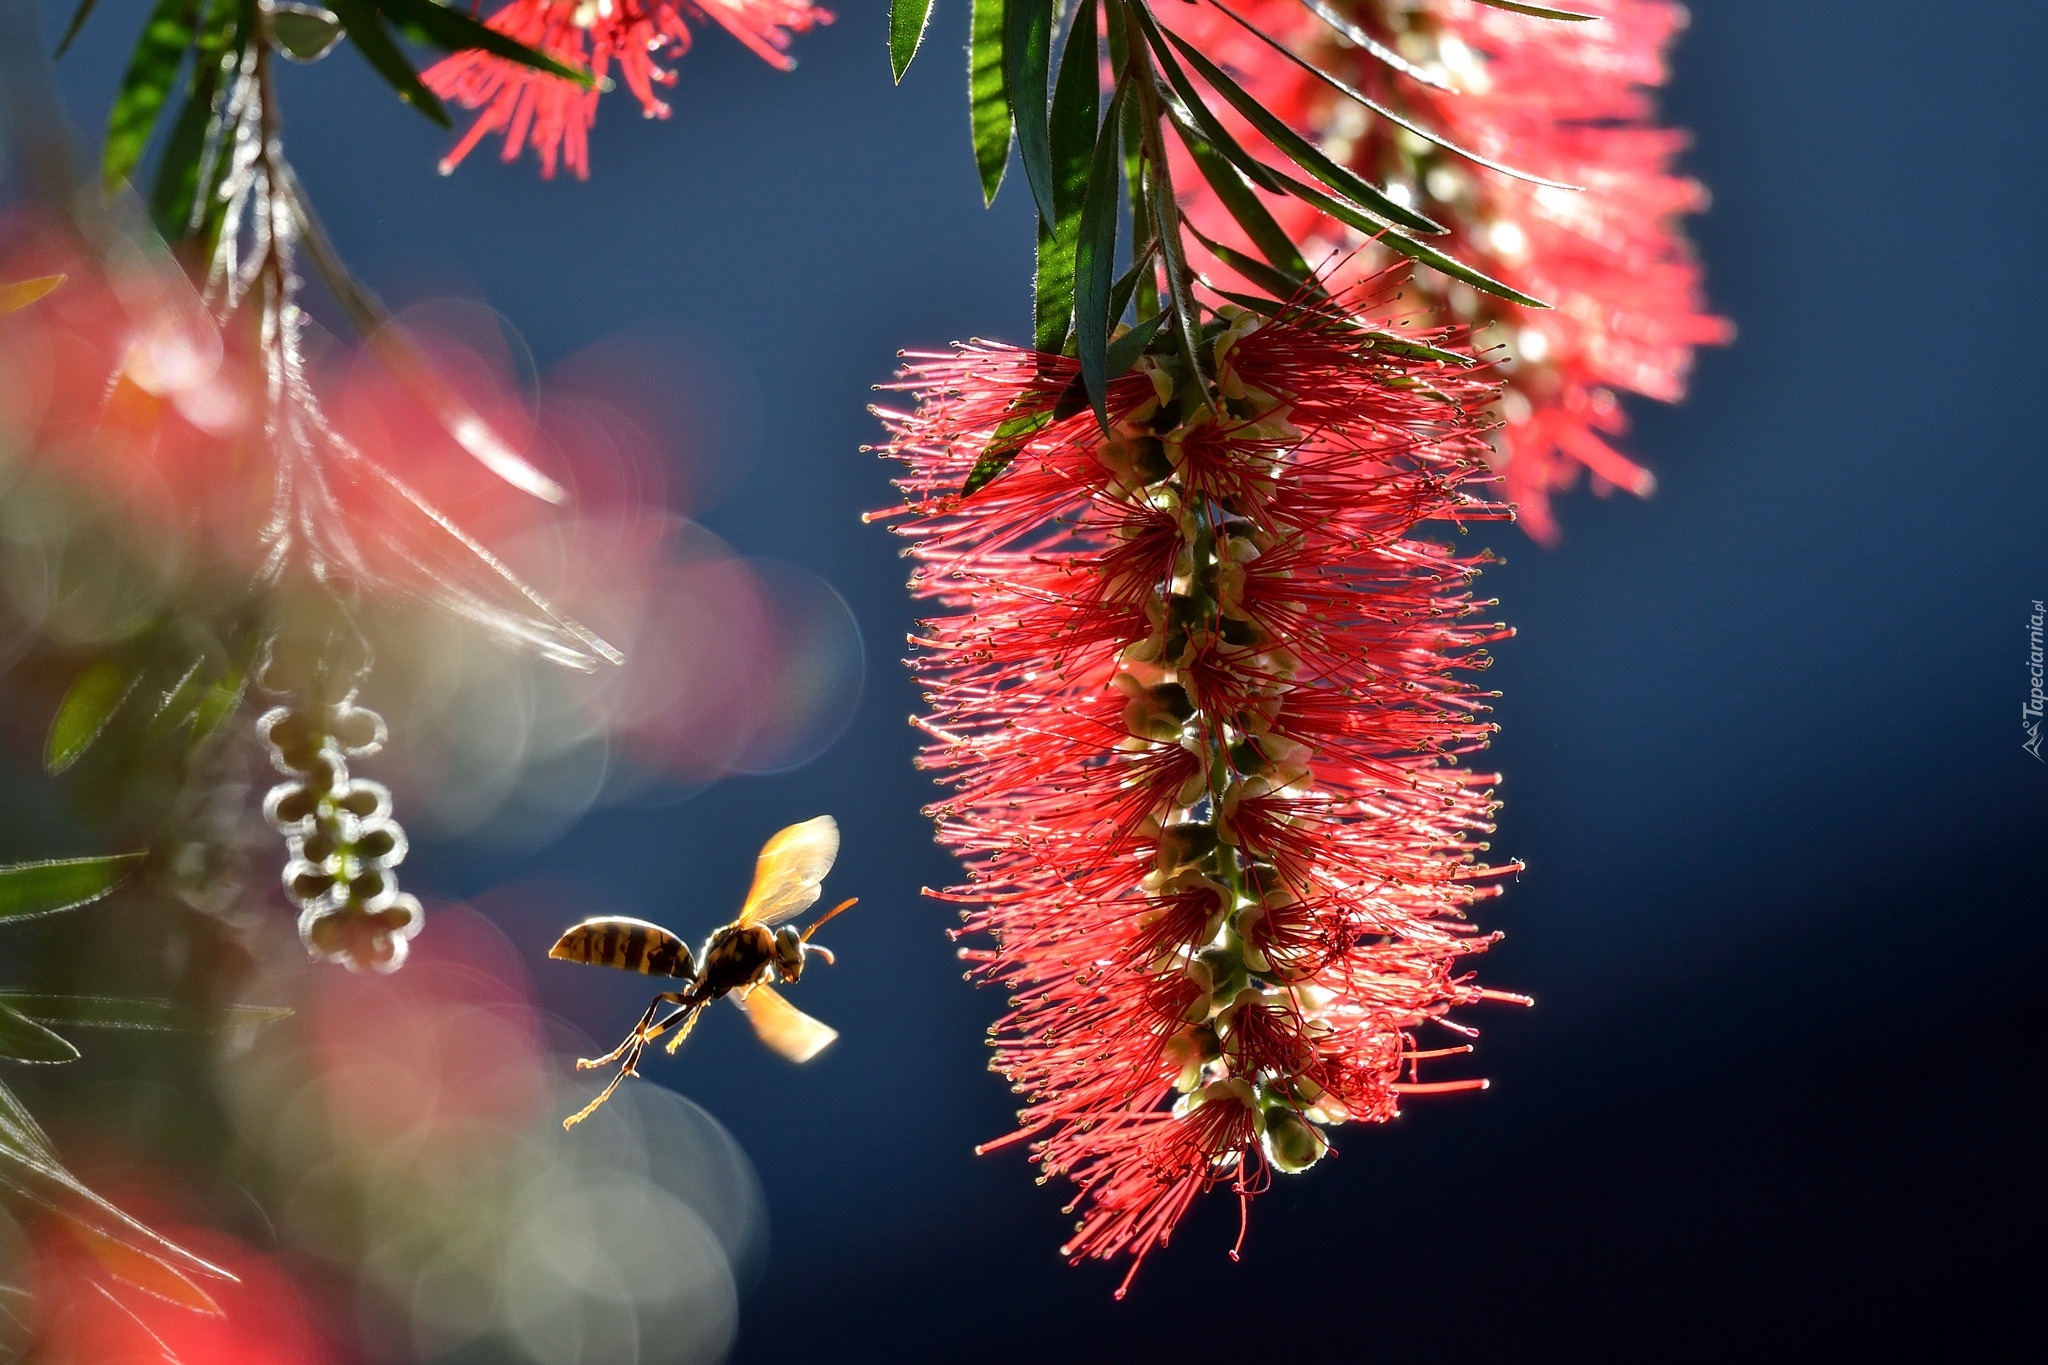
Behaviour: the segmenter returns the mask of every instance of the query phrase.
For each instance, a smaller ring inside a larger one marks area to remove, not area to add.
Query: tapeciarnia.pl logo
[[[2030,645],[2028,667],[2030,678],[2029,698],[2023,707],[2023,726],[2027,735],[2022,747],[2039,761],[2047,762],[2041,751],[2044,704],[2044,659],[2043,646],[2044,604],[2042,600],[2036,599],[2032,603],[2029,631]]]

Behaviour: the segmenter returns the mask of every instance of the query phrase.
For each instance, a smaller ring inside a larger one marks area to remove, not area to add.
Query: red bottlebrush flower
[[[1610,444],[1626,427],[1619,390],[1673,402],[1683,396],[1695,346],[1728,341],[1729,324],[1704,312],[1700,273],[1678,221],[1705,206],[1704,190],[1671,170],[1684,135],[1654,126],[1650,92],[1667,79],[1663,53],[1686,19],[1683,8],[1666,0],[1591,0],[1568,8],[1599,15],[1597,22],[1554,23],[1463,0],[1426,6],[1368,0],[1342,8],[1348,40],[1296,0],[1224,0],[1243,24],[1212,2],[1173,7],[1169,22],[1290,123],[1315,130],[1328,151],[1451,231],[1434,245],[1554,306],[1528,309],[1423,271],[1407,297],[1436,321],[1467,326],[1504,381],[1493,459],[1524,527],[1540,541],[1556,540],[1549,495],[1573,485],[1582,467],[1601,483],[1646,495],[1655,479]],[[1247,30],[1246,23],[1448,142],[1574,189],[1542,185],[1487,169],[1392,124],[1339,93]],[[1349,250],[1359,235],[1290,200],[1271,207],[1318,254]],[[1175,175],[1193,218],[1222,241],[1243,240],[1193,168]],[[1226,109],[1222,114],[1250,144],[1259,142]]]
[[[917,396],[913,413],[885,412],[889,454],[909,464],[902,532],[913,539],[915,590],[954,610],[926,623],[915,667],[930,702],[924,763],[952,790],[931,808],[941,840],[965,860],[969,881],[943,894],[993,946],[962,953],[1012,993],[993,1063],[1025,1098],[1018,1131],[1045,1170],[1077,1181],[1082,1218],[1068,1255],[1142,1259],[1203,1189],[1226,1181],[1248,1196],[1272,1168],[1297,1172],[1321,1159],[1331,1123],[1390,1118],[1417,1056],[1412,1033],[1454,1006],[1489,996],[1453,967],[1491,942],[1464,919],[1500,870],[1479,863],[1495,779],[1454,765],[1487,742],[1486,699],[1460,677],[1504,630],[1480,619],[1467,587],[1479,563],[1414,534],[1421,521],[1502,518],[1477,491],[1489,478],[1480,410],[1493,393],[1468,370],[1378,349],[1371,335],[1328,316],[1269,319],[1227,308],[1206,326],[1198,348],[1214,368],[1214,404],[1175,354],[1147,356],[1108,387],[1109,434],[1079,402],[1076,361],[984,344],[914,359],[896,386]],[[957,492],[1001,426],[1041,422],[1001,477],[964,499]]]
[[[654,88],[675,83],[675,72],[656,63],[656,56],[685,54],[692,40],[685,13],[716,22],[768,63],[786,71],[795,65],[786,51],[793,34],[833,21],[831,12],[799,0],[529,0],[513,0],[488,21],[488,27],[570,65],[587,68],[602,86],[616,62],[619,75],[649,118],[667,118],[671,110]],[[600,92],[478,50],[454,53],[424,72],[423,82],[438,95],[482,112],[439,168],[446,175],[487,135],[505,134],[504,160],[513,161],[530,141],[540,159],[543,177],[551,178],[562,161],[581,179],[589,176],[587,131],[594,125]]]

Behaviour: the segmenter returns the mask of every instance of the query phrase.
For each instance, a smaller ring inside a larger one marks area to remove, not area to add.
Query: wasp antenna
[[[846,900],[837,905],[820,917],[805,929],[802,935],[803,941],[807,942],[813,933],[826,922],[858,903],[858,896]]]

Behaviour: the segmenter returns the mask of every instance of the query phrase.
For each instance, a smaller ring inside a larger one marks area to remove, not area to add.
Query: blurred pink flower
[[[1212,411],[1177,359],[1148,356],[1108,389],[1109,435],[1081,403],[1058,407],[1078,372],[1074,360],[978,343],[949,355],[915,356],[897,386],[918,399],[912,413],[885,412],[889,453],[909,465],[901,530],[913,540],[914,590],[953,610],[924,624],[915,667],[928,699],[924,761],[951,791],[929,810],[969,881],[942,894],[991,945],[961,953],[1011,994],[992,1063],[1025,1098],[1018,1131],[1045,1170],[1081,1186],[1071,1257],[1141,1257],[1166,1238],[1198,1192],[1223,1182],[1248,1197],[1277,1169],[1297,1172],[1321,1159],[1331,1124],[1391,1118],[1404,1091],[1479,1087],[1479,1080],[1417,1083],[1417,1028],[1488,995],[1454,964],[1492,942],[1464,917],[1506,869],[1481,864],[1495,778],[1457,765],[1487,742],[1486,697],[1462,677],[1505,630],[1484,620],[1467,587],[1479,563],[1413,534],[1422,520],[1497,520],[1478,422],[1490,386],[1443,363],[1390,356],[1338,321],[1294,316],[1274,322],[1230,308],[1204,330],[1219,399]],[[970,497],[957,492],[1000,426],[1043,418],[1005,474]]]
[[[655,92],[656,85],[673,85],[675,72],[656,64],[656,56],[677,57],[688,51],[692,39],[684,14],[714,21],[773,66],[786,71],[795,65],[786,52],[792,35],[832,21],[833,14],[804,0],[513,0],[489,19],[489,27],[572,66],[588,69],[602,86],[616,63],[619,75],[650,118],[668,118],[670,108]],[[424,74],[424,81],[436,94],[482,112],[439,167],[446,175],[486,136],[504,133],[504,160],[513,161],[530,142],[540,159],[543,177],[551,178],[562,161],[581,179],[589,176],[587,132],[595,123],[599,91],[472,49],[443,59]]]

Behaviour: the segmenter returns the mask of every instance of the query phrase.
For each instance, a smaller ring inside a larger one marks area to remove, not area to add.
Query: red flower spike
[[[793,34],[833,21],[831,12],[799,0],[514,0],[490,18],[488,27],[567,64],[588,69],[602,88],[616,63],[619,76],[649,118],[667,118],[671,110],[654,88],[675,84],[675,72],[656,63],[657,56],[680,57],[692,43],[685,13],[718,23],[761,58],[782,71],[795,66],[786,51]],[[551,179],[562,162],[580,179],[589,178],[588,131],[594,125],[600,91],[486,53],[470,49],[442,59],[423,74],[424,84],[438,95],[482,112],[439,167],[449,174],[483,138],[500,132],[505,136],[503,159],[510,163],[530,143],[540,160],[543,177]]]
[[[951,611],[925,623],[913,665],[929,699],[924,764],[949,790],[932,808],[939,839],[964,859],[968,882],[938,895],[966,906],[967,931],[993,942],[962,957],[1011,994],[992,1063],[1026,1099],[1013,1140],[1029,1140],[1039,1165],[1080,1185],[1071,1258],[1142,1257],[1164,1242],[1198,1193],[1221,1182],[1252,1196],[1274,1170],[1305,1170],[1329,1150],[1328,1125],[1391,1118],[1419,1060],[1413,1032],[1486,993],[1452,967],[1492,942],[1463,918],[1501,871],[1482,864],[1492,779],[1452,765],[1487,742],[1486,698],[1462,679],[1505,630],[1480,619],[1468,589],[1479,562],[1415,535],[1418,522],[1497,519],[1482,412],[1495,392],[1470,369],[1386,355],[1340,322],[1221,310],[1203,332],[1216,371],[1212,409],[1174,352],[1146,357],[1108,387],[1109,434],[1089,411],[1051,418],[1076,361],[981,343],[912,360],[895,387],[916,397],[913,412],[882,412],[908,504],[892,514],[912,541],[913,587]],[[1043,410],[1047,420],[999,477],[966,498],[957,493],[1002,424]],[[1355,307],[1386,286],[1375,280],[1346,299]]]
[[[1684,393],[1695,347],[1731,340],[1730,324],[1705,312],[1700,273],[1679,221],[1706,206],[1704,189],[1672,171],[1684,135],[1654,126],[1650,92],[1666,80],[1664,52],[1685,21],[1684,8],[1667,0],[1588,0],[1565,8],[1599,15],[1595,22],[1558,24],[1463,0],[1426,5],[1369,0],[1343,7],[1343,18],[1407,70],[1339,36],[1297,0],[1223,0],[1242,23],[1206,1],[1173,7],[1162,18],[1289,124],[1311,130],[1328,152],[1451,231],[1431,244],[1553,306],[1524,308],[1424,271],[1402,296],[1423,322],[1464,324],[1503,381],[1492,458],[1524,529],[1541,542],[1558,538],[1549,499],[1587,472],[1596,486],[1648,495],[1656,480],[1611,444],[1627,427],[1618,391],[1676,402]],[[1575,189],[1541,185],[1484,168],[1393,125],[1339,93],[1247,30],[1247,23],[1369,97],[1457,145]],[[1352,252],[1361,237],[1296,201],[1273,199],[1267,205],[1314,259]],[[1230,216],[1182,154],[1173,173],[1191,219],[1219,242],[1249,248]],[[1249,147],[1262,144],[1232,110],[1217,111]],[[1358,268],[1375,269],[1388,258],[1370,249],[1355,258]]]

